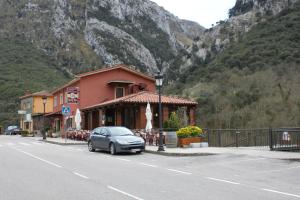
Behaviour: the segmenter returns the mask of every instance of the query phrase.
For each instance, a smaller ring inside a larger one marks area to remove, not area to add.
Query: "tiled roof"
[[[60,111],[56,111],[58,112],[46,113],[45,116],[51,116],[58,115],[62,115],[62,112]]]
[[[106,67],[105,69],[105,67],[100,69],[88,72],[76,75],[77,78],[81,78],[87,76],[100,73],[117,69],[122,69],[137,75],[141,76],[150,80],[155,81],[155,79],[154,78],[150,76],[133,69],[129,68],[131,67],[123,64],[118,64],[120,65],[114,65],[110,67]]]
[[[129,95],[116,99],[104,102],[100,104],[95,105],[84,108],[81,110],[86,110],[115,104],[122,103],[137,103],[144,104],[148,102],[154,104],[160,103],[159,102],[159,96],[158,94],[145,91]],[[162,95],[161,100],[162,104],[166,104],[183,105],[197,105],[198,103],[194,101],[182,98]]]
[[[76,78],[72,80],[66,84],[60,87],[55,89],[52,91],[50,92],[53,94],[71,85],[79,81],[81,79],[78,78]]]
[[[35,97],[44,96],[48,96],[46,97],[52,96],[51,93],[50,93],[47,91],[41,91],[39,92],[33,93],[25,95],[20,97],[20,99],[24,99],[30,97]]]

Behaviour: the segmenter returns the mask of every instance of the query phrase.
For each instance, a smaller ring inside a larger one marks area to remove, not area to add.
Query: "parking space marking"
[[[236,185],[240,185],[240,183],[230,181],[221,179],[214,178],[210,177],[206,177],[206,179],[208,179],[216,181],[228,183]]]
[[[15,144],[10,142],[5,144],[9,145],[7,146],[14,146]]]
[[[110,189],[125,195],[134,199],[139,200],[143,200],[143,199],[128,193],[120,190],[114,187],[108,185],[107,187]]]
[[[184,174],[188,175],[192,175],[192,173],[188,172],[183,172],[185,171],[178,170],[167,168],[168,171],[170,171]]]
[[[24,146],[31,146],[29,144],[21,142],[18,143]]]
[[[300,195],[297,195],[289,193],[282,192],[274,190],[268,189],[263,188],[262,190],[274,193],[285,195],[295,197],[300,198]]]
[[[90,178],[77,172],[74,172],[72,173],[80,177],[85,179],[89,179]]]
[[[17,148],[12,148],[24,154],[36,159],[46,163],[50,165],[54,166],[58,168],[62,168],[63,167],[50,161],[48,161],[44,159],[38,157],[34,155],[29,153]]]
[[[115,158],[122,161],[130,162],[131,160],[120,158]]]
[[[145,163],[140,163],[138,164],[150,167],[157,168],[158,166],[157,165],[153,165]]]

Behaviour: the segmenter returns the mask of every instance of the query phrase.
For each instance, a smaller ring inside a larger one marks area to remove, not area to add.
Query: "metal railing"
[[[208,129],[206,130],[207,134],[206,135],[209,146],[214,147],[249,147],[253,146],[258,147],[258,146],[263,147],[269,147],[269,129]]]
[[[279,129],[271,129],[270,134],[270,150],[277,151],[300,151],[300,128],[281,128]]]
[[[204,129],[205,137],[208,142],[210,147],[257,147],[270,148],[270,150],[293,151],[300,151],[300,128],[278,128],[274,129],[268,128],[270,129],[264,128],[266,129]]]

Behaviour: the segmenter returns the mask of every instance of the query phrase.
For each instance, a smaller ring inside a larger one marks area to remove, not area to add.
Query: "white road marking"
[[[182,171],[173,169],[169,169],[169,167],[167,170],[180,173],[188,175],[191,175],[192,173]]]
[[[75,172],[73,172],[74,174],[80,177],[86,179],[90,179],[88,177],[79,173]]]
[[[74,149],[77,151],[81,151],[82,153],[83,149]]]
[[[12,148],[14,149],[31,157],[44,162],[53,166],[60,168],[61,168],[63,167],[50,161],[48,161],[44,159],[38,157],[34,155],[29,153],[17,148]]]
[[[21,142],[18,143],[25,146],[31,146],[29,144]]]
[[[153,165],[145,163],[138,163],[142,165],[151,167],[155,168],[159,167],[157,165]]]
[[[2,147],[4,146],[0,144],[0,147]]]
[[[9,146],[14,146],[16,144],[9,142],[11,143],[5,143]]]
[[[300,195],[298,195],[287,193],[274,190],[266,189],[261,189],[265,191],[266,191],[280,194],[294,197],[300,198]]]
[[[131,160],[120,158],[116,158],[116,159],[128,162],[132,161]]]
[[[240,183],[229,181],[221,179],[214,178],[210,177],[205,177],[208,179],[216,181],[228,183],[236,185],[240,185]]]
[[[108,185],[107,187],[110,189],[125,195],[137,200],[143,200],[143,199],[133,195],[125,192],[113,187]]]
[[[31,142],[31,143],[37,145],[41,145],[39,146],[44,145],[42,143],[38,142]]]

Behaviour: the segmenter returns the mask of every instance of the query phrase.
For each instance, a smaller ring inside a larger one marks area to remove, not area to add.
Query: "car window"
[[[93,132],[95,135],[99,135],[101,132],[101,128],[97,128],[96,129],[95,128]]]
[[[124,127],[111,127],[110,130],[111,135],[114,136],[129,136],[134,135],[130,130]]]
[[[109,133],[107,129],[106,128],[102,128],[101,131],[101,135],[109,135]]]

